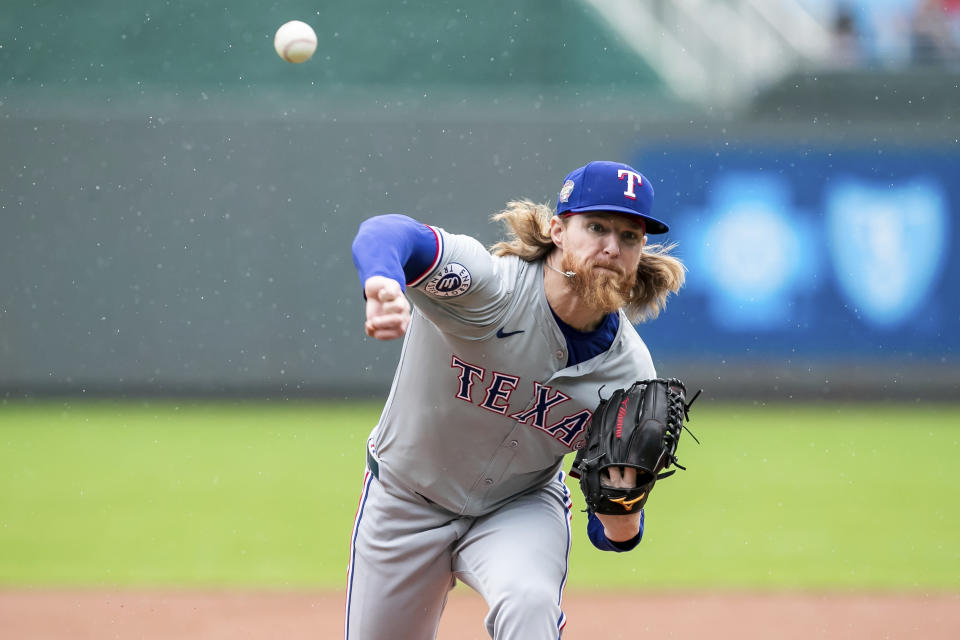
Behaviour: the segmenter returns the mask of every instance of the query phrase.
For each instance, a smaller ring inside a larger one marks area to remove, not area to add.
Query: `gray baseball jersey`
[[[436,262],[418,281],[410,283],[406,292],[414,307],[390,394],[370,440],[382,466],[401,484],[455,515],[477,516],[491,512],[518,495],[551,482],[556,477],[564,455],[582,446],[585,430],[603,387],[608,391],[657,376],[648,350],[622,311],[618,332],[609,350],[585,362],[567,368],[567,346],[546,299],[543,282],[543,263],[491,255],[477,240],[431,227],[437,235],[438,249]]]
[[[436,258],[406,290],[414,307],[393,384],[383,412],[368,441],[367,467],[351,541],[344,636],[349,640],[402,637],[408,640],[431,640],[435,635],[448,592],[457,578],[477,590],[490,606],[485,627],[496,640],[557,640],[567,622],[561,608],[571,541],[572,502],[560,467],[564,455],[580,447],[603,386],[610,391],[656,375],[648,351],[623,313],[612,346],[593,358],[568,367],[567,343],[545,298],[542,262],[529,263],[514,257],[494,257],[476,240],[430,227],[436,239]]]

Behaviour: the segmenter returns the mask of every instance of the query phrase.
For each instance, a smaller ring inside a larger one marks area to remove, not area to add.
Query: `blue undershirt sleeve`
[[[436,232],[430,227],[404,215],[388,214],[369,218],[361,224],[352,245],[353,260],[362,286],[368,278],[377,275],[389,277],[399,282],[404,290],[407,284],[412,283],[426,275],[427,270],[438,261],[439,244]]]
[[[641,541],[644,529],[644,512],[641,511],[640,527],[637,535],[633,538],[629,540],[621,542],[612,541],[607,538],[604,532],[603,524],[593,512],[588,510],[588,517],[587,530],[588,536],[592,544],[598,549],[602,551],[624,552],[634,549]]]

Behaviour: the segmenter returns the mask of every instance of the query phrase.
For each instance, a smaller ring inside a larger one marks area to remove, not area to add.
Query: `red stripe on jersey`
[[[415,286],[419,283],[436,268],[442,256],[440,235],[432,226],[426,225],[434,234],[435,238],[435,256],[430,266],[422,273],[418,277],[407,283],[408,286]]]

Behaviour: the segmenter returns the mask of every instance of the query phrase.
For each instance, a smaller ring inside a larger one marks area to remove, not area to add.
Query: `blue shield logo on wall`
[[[782,177],[745,171],[725,173],[716,179],[704,210],[688,211],[674,227],[690,248],[691,288],[703,292],[708,300],[708,310],[716,325],[735,332],[771,332],[791,327],[796,321],[797,299],[815,287],[819,255],[811,231],[808,213],[793,206],[790,184]]]
[[[948,226],[947,203],[943,191],[934,180],[918,178],[894,185],[873,183],[855,179],[845,179],[834,184],[826,194],[829,248],[839,288],[854,312],[869,324],[879,328],[893,328],[907,321],[931,296],[945,261]]]

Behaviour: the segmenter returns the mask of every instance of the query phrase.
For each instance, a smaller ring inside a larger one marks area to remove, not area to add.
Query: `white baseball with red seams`
[[[301,63],[307,61],[315,52],[317,45],[317,37],[315,32],[309,24],[298,20],[292,20],[284,24],[277,30],[274,40],[274,46],[277,53],[284,60],[291,63]]]

